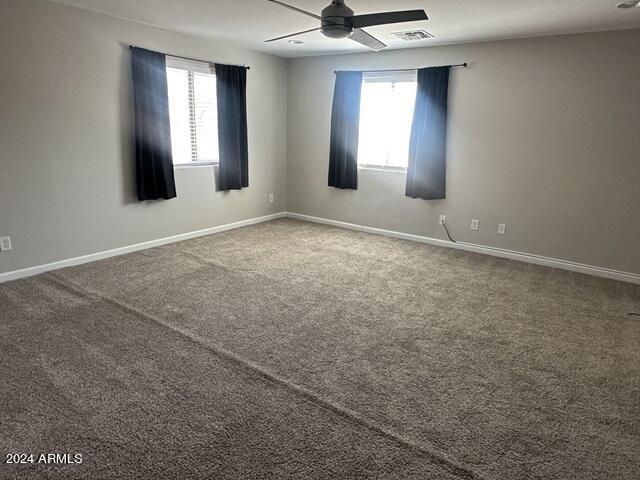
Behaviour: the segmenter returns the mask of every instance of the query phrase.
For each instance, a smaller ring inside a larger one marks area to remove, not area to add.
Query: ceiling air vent
[[[423,30],[411,30],[413,31],[395,32],[391,34],[405,41],[411,41],[431,39],[436,37],[432,34]]]

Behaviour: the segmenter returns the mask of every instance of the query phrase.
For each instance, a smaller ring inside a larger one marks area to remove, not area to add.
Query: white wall
[[[640,48],[640,29],[618,32],[554,37],[298,59],[290,61],[288,83],[288,209],[298,213],[437,238],[447,238],[438,223],[438,215],[444,212],[458,240],[640,274]],[[427,201],[404,197],[405,174],[360,170],[358,191],[342,191],[327,187],[331,100],[335,70],[405,68],[466,62],[470,62],[470,68],[453,70],[450,88],[450,117],[448,147],[447,200]],[[470,218],[480,218],[480,231],[472,232],[469,228]],[[507,234],[501,237],[496,231],[498,223],[507,223]]]
[[[0,57],[2,64],[0,78],[0,236],[11,235],[14,250],[0,254],[0,273],[282,211],[286,205],[286,60],[160,29],[40,0],[0,0]],[[178,197],[168,201],[138,202],[136,198],[132,135],[131,82],[129,44],[165,52],[221,62],[250,65],[248,76],[248,112],[250,187],[239,192],[215,193],[212,167],[181,169],[175,171]],[[275,193],[275,203],[268,203],[268,193]]]

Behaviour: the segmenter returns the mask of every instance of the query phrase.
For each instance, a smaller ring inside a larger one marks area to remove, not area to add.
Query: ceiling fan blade
[[[380,51],[388,46],[382,42],[368,33],[361,29],[355,29],[351,35],[348,38],[369,48],[375,51]]]
[[[398,23],[415,21],[428,20],[428,17],[424,10],[409,10],[405,11],[399,11],[370,14],[352,16],[347,18],[353,26],[355,28],[359,28],[378,25]]]
[[[284,7],[295,11],[319,20],[322,20],[322,17],[318,15],[312,13],[291,5],[285,3],[277,0],[266,0],[279,5],[280,5]]]
[[[303,31],[298,32],[282,36],[270,39],[264,41],[265,43],[279,40],[299,35],[310,32],[317,31],[321,29],[321,27],[316,27],[318,28],[314,28]]]

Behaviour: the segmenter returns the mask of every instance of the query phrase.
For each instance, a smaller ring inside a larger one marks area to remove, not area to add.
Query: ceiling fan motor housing
[[[349,36],[353,32],[353,27],[346,17],[351,17],[355,13],[351,9],[344,4],[343,0],[333,0],[331,4],[322,10],[321,14],[322,18],[322,25],[321,32],[326,36],[332,38],[344,38]]]

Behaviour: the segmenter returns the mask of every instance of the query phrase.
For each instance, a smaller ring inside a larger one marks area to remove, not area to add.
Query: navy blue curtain
[[[217,190],[234,190],[249,187],[248,174],[248,151],[247,128],[246,95],[246,67],[219,64],[215,64],[217,96],[218,122],[219,162]]]
[[[176,197],[176,193],[172,157],[168,98],[165,55],[136,47],[131,47],[134,99],[135,135],[135,148],[138,200],[170,199]]]
[[[419,68],[417,75],[417,92],[410,139],[409,154],[406,182],[406,196],[429,200],[445,198],[446,175],[446,148],[449,76],[450,67]]]
[[[357,189],[357,163],[359,128],[360,105],[362,81],[362,72],[337,72],[334,89],[331,122],[330,153],[328,179],[328,186],[344,189]]]

